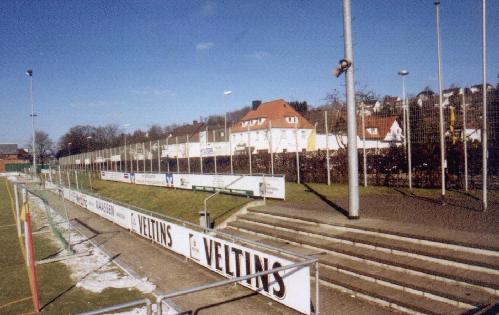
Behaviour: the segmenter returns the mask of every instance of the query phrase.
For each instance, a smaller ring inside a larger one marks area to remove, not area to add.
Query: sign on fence
[[[172,187],[192,190],[213,191],[224,190],[224,192],[231,194],[237,194],[258,197],[263,197],[264,193],[267,198],[285,199],[285,178],[282,176],[252,176],[228,175],[200,174],[155,173],[129,173],[102,171],[101,178],[107,180],[165,187]]]
[[[63,187],[63,194],[65,198],[82,207],[166,248],[186,257],[203,266],[225,277],[229,278],[248,275],[292,264],[289,260],[269,254],[207,234],[175,224],[166,220],[127,208],[120,205]],[[298,311],[310,315],[310,268],[306,266],[298,270],[290,269],[242,281],[240,284]]]

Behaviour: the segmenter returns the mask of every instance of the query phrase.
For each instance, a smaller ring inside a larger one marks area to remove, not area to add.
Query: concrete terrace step
[[[495,290],[499,290],[499,275],[465,269],[449,265],[442,264],[404,255],[389,253],[367,248],[321,239],[319,238],[281,230],[245,222],[236,221],[229,223],[229,226],[251,232],[270,236],[278,239],[290,241],[295,243],[329,251],[389,266],[401,268],[419,272],[429,275],[472,284],[478,286]]]
[[[246,221],[259,223],[291,230],[304,232],[357,243],[394,250],[452,261],[461,263],[499,270],[499,256],[494,256],[476,253],[465,252],[455,249],[434,246],[380,236],[381,235],[370,235],[365,233],[359,232],[339,230],[338,228],[333,226],[329,227],[320,226],[317,224],[292,221],[266,215],[262,215],[249,213],[250,214],[240,215],[238,218]]]
[[[457,304],[462,303],[477,306],[487,304],[497,299],[498,297],[480,289],[468,286],[463,286],[458,284],[435,280],[419,276],[399,270],[395,270],[376,265],[369,264],[359,261],[342,257],[335,256],[331,254],[318,254],[312,250],[287,243],[286,242],[263,237],[248,233],[242,232],[232,228],[226,228],[224,232],[255,240],[259,242],[287,249],[307,255],[314,255],[319,258],[319,264],[339,269],[365,277],[369,277],[373,280],[382,281],[405,288],[419,291],[428,297],[428,293],[440,297],[453,301]]]
[[[377,283],[362,279],[340,272],[326,268],[320,268],[319,273],[322,279],[333,284],[367,296],[371,298],[379,299],[387,302],[410,310],[427,314],[463,314],[465,310],[456,306],[443,302],[433,300],[429,303],[427,299],[411,293],[384,286]]]
[[[322,215],[322,212],[306,211],[283,207],[275,206],[268,206],[264,207],[256,207],[248,208],[248,213],[260,213],[317,223],[326,224],[355,229],[403,237],[420,239],[433,242],[439,242],[454,245],[499,252],[499,239],[497,235],[481,233],[474,233],[462,231],[455,231],[434,227],[428,228],[413,224],[393,224],[396,222],[389,222],[372,219],[355,220],[351,221],[345,218],[340,219]]]

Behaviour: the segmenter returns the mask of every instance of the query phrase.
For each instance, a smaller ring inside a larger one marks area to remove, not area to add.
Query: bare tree
[[[48,162],[54,151],[54,144],[52,140],[46,132],[42,131],[35,131],[35,147],[37,159],[42,166]],[[28,147],[31,154],[33,153],[32,144],[32,139],[31,137]]]

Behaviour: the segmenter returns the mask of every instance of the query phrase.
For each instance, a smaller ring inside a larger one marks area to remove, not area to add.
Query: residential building
[[[259,104],[254,104],[253,109],[245,115],[242,119],[232,126],[231,135],[231,147],[234,153],[246,153],[249,147],[253,153],[260,151],[279,153],[282,152],[293,152],[307,150],[316,150],[314,127],[286,101],[282,99],[279,99]]]

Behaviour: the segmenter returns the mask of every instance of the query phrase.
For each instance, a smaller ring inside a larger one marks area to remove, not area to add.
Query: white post
[[[216,134],[215,130],[212,131],[213,135],[213,147],[214,163],[214,170],[216,176],[217,174],[217,157],[215,152],[215,148]]]
[[[229,146],[230,162],[230,166],[231,174],[234,174],[233,167],[233,163],[232,146],[232,139],[231,128],[230,126],[228,130],[229,134],[228,136],[229,138]]]
[[[161,173],[161,161],[160,150],[161,152],[160,147],[160,143],[158,138],[157,143],[157,149],[158,165],[158,173]]]
[[[252,154],[251,149],[250,132],[250,128],[249,123],[248,121],[247,132],[248,147],[249,165],[249,175],[252,175]]]
[[[139,144],[135,143],[135,147],[136,161],[136,172],[140,172],[139,164],[138,149],[138,145]]]
[[[329,186],[331,185],[330,170],[330,162],[329,141],[328,126],[327,111],[324,112],[325,120],[325,124],[326,144],[326,158],[327,178],[327,185]]]
[[[127,140],[126,142],[127,138],[127,136],[125,132],[124,139],[124,149],[125,153],[124,151],[125,168],[125,173],[127,173],[128,172],[127,167]]]
[[[61,170],[60,164],[58,167],[58,173],[59,185],[62,186]]]
[[[298,122],[296,122],[295,125],[295,136],[296,154],[296,165],[297,179],[297,183],[300,184],[300,171],[299,158],[299,154],[298,135],[298,127],[297,129]]]
[[[176,136],[176,153],[177,169],[177,173],[179,173],[179,157],[178,136]]]
[[[408,179],[409,189],[412,190],[412,156],[411,141],[411,137],[410,116],[410,112],[409,103],[406,96],[405,89],[404,87],[404,98],[406,106],[407,114],[406,113],[407,123],[407,143],[408,169]]]
[[[167,172],[170,173],[169,158],[169,135],[166,139],[166,149],[167,155],[166,153],[167,168]]]
[[[189,135],[187,135],[187,138],[185,146],[185,150],[187,157],[188,171],[189,175],[191,173],[190,164],[190,148],[189,139]]]
[[[272,124],[270,120],[269,121],[269,136],[268,141],[269,139],[269,145],[271,161],[271,174],[274,175],[274,167],[273,150],[272,133]]]
[[[79,186],[78,177],[78,173],[79,172],[75,171],[75,175],[76,187],[77,191],[80,191]]]
[[[25,250],[26,256],[26,263],[29,267],[30,257],[30,251],[28,250],[29,246],[28,233],[28,224],[26,219],[24,222],[24,236],[25,246],[26,252]],[[22,199],[23,207],[27,207],[28,205],[28,194],[26,188],[23,187],[22,190]],[[27,209],[24,210],[27,211]]]
[[[71,189],[70,174],[71,170],[69,170],[65,173],[67,174],[68,188]]]

